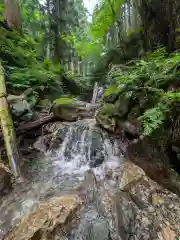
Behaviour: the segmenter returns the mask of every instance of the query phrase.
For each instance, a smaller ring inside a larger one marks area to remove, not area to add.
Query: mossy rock
[[[54,101],[54,106],[53,104],[52,110],[55,115],[55,117],[61,120],[68,121],[74,121],[85,118],[92,118],[94,114],[95,110],[95,109],[93,106],[89,105],[85,102],[79,101],[75,99],[67,98],[59,98]]]
[[[103,128],[111,132],[115,131],[114,130],[115,124],[115,117],[117,114],[117,110],[115,105],[113,104],[103,104],[98,110],[96,114],[96,122]]]

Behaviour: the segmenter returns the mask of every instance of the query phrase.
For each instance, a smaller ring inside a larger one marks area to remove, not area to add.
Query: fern
[[[143,124],[144,131],[144,135],[150,135],[158,128],[162,125],[164,120],[165,120],[166,116],[166,115],[170,110],[169,106],[165,104],[159,103],[156,107],[146,110],[143,115],[139,117],[139,120],[141,120]]]
[[[113,75],[115,80],[105,92],[105,96],[112,94],[124,96],[132,101],[136,100],[136,101],[139,106],[134,107],[139,115],[135,114],[142,122],[144,129],[144,135],[149,135],[151,134],[164,123],[168,115],[180,101],[180,93],[176,85],[180,79],[180,53],[174,53],[168,56],[163,47],[150,54],[149,52],[144,59],[135,62],[135,63],[130,70],[124,71],[124,69],[117,68],[113,68],[110,73],[110,77]],[[174,90],[169,90],[172,88]]]

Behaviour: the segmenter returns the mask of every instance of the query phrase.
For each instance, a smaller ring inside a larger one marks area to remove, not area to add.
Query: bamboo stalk
[[[9,106],[7,100],[7,96],[5,82],[4,76],[3,69],[1,62],[0,63],[0,118],[1,126],[7,154],[12,173],[16,176],[14,177],[20,177],[20,169],[19,164],[20,162],[19,155],[16,143],[16,137],[15,133],[14,126],[11,115],[9,111]]]

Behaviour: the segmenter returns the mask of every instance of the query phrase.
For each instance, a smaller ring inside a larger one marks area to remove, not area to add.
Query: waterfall
[[[93,94],[91,102],[92,103],[94,104],[96,101],[98,91],[98,87],[97,82],[95,82],[93,92]]]
[[[80,120],[75,123],[69,128],[65,138],[60,149],[56,153],[56,163],[60,166],[64,173],[73,174],[78,173],[82,173],[90,168],[94,168],[100,167],[102,163],[112,160],[117,159],[118,162],[121,153],[118,147],[118,140],[112,139],[108,136],[108,134],[95,125],[95,120],[90,119],[88,120]]]
[[[101,99],[103,92],[104,88],[100,86],[98,88],[98,84],[99,83],[95,82],[93,92],[93,94],[91,102],[91,103],[95,104],[93,103],[99,103]]]

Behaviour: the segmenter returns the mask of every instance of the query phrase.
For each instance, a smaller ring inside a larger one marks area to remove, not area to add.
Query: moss
[[[63,104],[62,105],[66,104],[70,104],[74,102],[75,102],[75,100],[71,98],[59,98],[55,100],[55,104],[59,105]]]

